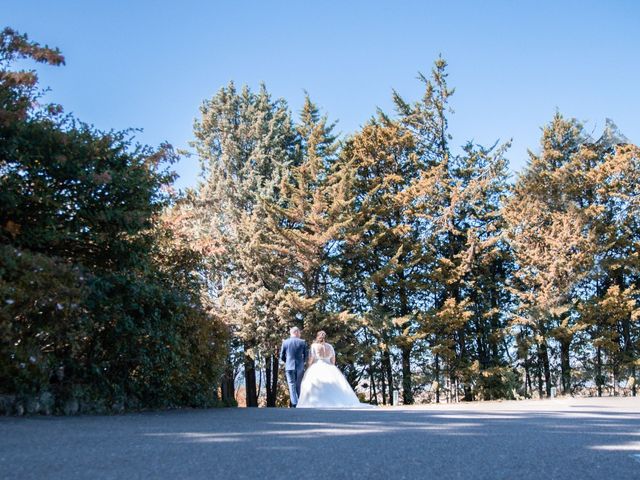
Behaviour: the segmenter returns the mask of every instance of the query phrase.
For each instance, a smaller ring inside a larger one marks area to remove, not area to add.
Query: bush
[[[175,176],[166,168],[176,157],[168,144],[155,149],[133,143],[131,132],[102,132],[60,114],[60,108],[46,106],[37,111],[36,73],[9,70],[12,61],[25,57],[58,65],[64,62],[59,52],[38,45],[8,28],[0,33],[0,251],[0,411],[6,413],[56,413],[101,412],[182,406],[208,406],[217,404],[217,384],[225,354],[226,332],[203,303],[202,260],[198,254],[174,241],[171,229],[160,220],[163,212],[173,200],[166,189]]]
[[[146,276],[133,273],[112,274],[97,276],[86,272],[80,267],[39,254],[3,245],[0,250],[0,411],[7,413],[61,413],[121,411],[125,409],[218,405],[217,387],[225,352],[225,331],[211,319],[195,295],[177,289],[159,272]]]
[[[22,250],[6,245],[0,245],[0,369],[0,394],[11,394],[20,397],[34,396],[55,386],[64,376],[64,372],[78,367],[69,361],[87,348],[88,334],[86,309],[84,305],[87,297],[86,279],[81,269],[43,255]]]

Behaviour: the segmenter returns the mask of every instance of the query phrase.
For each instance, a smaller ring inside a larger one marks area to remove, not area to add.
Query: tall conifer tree
[[[278,341],[285,329],[281,324],[282,317],[276,313],[279,303],[278,296],[287,281],[286,272],[279,268],[279,259],[263,249],[261,245],[268,243],[263,202],[267,200],[277,204],[280,200],[280,187],[295,159],[295,133],[286,102],[282,99],[273,101],[263,84],[256,94],[245,87],[238,93],[234,84],[230,84],[201,106],[201,117],[194,125],[195,140],[193,144],[201,160],[203,181],[194,197],[198,214],[199,236],[209,237],[212,254],[210,258],[214,272],[224,272],[211,280],[211,288],[219,309],[226,317],[243,345],[247,406],[256,406],[259,391],[256,381],[256,360],[261,354],[273,364],[273,357]]]
[[[416,218],[411,212],[411,199],[404,193],[419,174],[414,138],[409,130],[384,115],[380,114],[347,142],[343,151],[343,161],[353,172],[353,198],[354,218],[345,249],[343,268],[344,282],[356,289],[363,289],[366,303],[364,312],[369,330],[381,348],[382,364],[390,398],[393,387],[391,347],[397,347],[401,353],[403,399],[405,404],[413,403],[413,388],[411,380],[411,354],[415,333],[415,305],[421,250]]]

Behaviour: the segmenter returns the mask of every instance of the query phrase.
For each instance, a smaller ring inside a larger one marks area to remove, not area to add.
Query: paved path
[[[220,479],[307,479],[335,480],[352,478],[373,479],[517,479],[640,479],[640,399],[618,398],[511,402],[491,402],[460,405],[349,411],[341,410],[235,409],[194,410],[107,416],[0,418],[0,479]]]

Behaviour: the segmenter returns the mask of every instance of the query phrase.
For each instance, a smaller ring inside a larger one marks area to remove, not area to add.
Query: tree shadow
[[[640,453],[640,412],[593,407],[576,409],[570,405],[548,411],[511,404],[507,406],[475,406],[402,409],[386,408],[359,410],[239,409],[186,410],[167,412],[152,412],[109,417],[91,416],[62,418],[0,419],[0,469],[8,473],[7,478],[47,478],[40,473],[55,471],[57,478],[296,478],[400,478],[475,479],[606,478],[637,478],[640,465],[632,455]]]
[[[444,410],[400,410],[388,409],[366,410],[275,410],[244,413],[251,421],[241,425],[233,423],[242,412],[233,415],[231,423],[199,428],[195,431],[164,431],[148,435],[158,442],[213,448],[223,458],[247,458],[251,465],[243,464],[247,471],[254,471],[253,465],[273,464],[284,475],[295,475],[300,467],[318,462],[327,475],[373,475],[388,471],[390,477],[408,478],[436,476],[440,478],[589,478],[597,472],[605,471],[614,478],[636,478],[637,464],[629,458],[629,453],[640,452],[640,413],[590,410],[544,412],[512,409],[500,411],[466,409],[462,411]]]

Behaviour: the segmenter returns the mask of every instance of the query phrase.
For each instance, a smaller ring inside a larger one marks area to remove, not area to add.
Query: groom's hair
[[[292,327],[290,330],[290,335],[294,335],[300,333],[300,329],[297,327]]]

